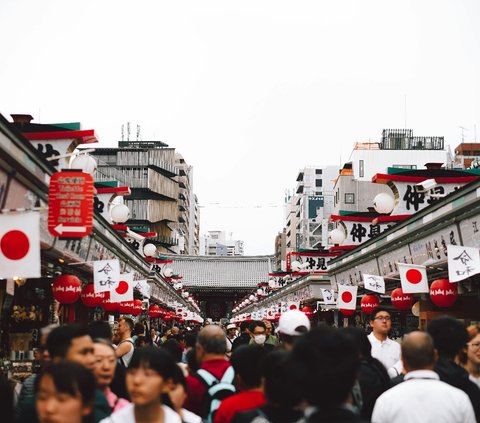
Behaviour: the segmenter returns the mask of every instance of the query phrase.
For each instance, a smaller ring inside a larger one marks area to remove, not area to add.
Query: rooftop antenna
[[[466,127],[460,126],[458,127],[461,129],[462,135],[462,143],[464,143],[465,139],[465,130],[469,131],[468,130]]]
[[[122,124],[121,127],[121,137],[123,143],[124,140],[124,124]]]
[[[137,130],[136,137],[136,141],[139,141],[140,139],[140,125],[137,124]]]
[[[127,122],[127,141],[130,141],[130,122]]]

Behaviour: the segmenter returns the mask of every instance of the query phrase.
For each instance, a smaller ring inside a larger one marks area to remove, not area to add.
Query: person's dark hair
[[[197,338],[197,343],[202,346],[206,353],[220,355],[225,354],[227,346],[226,336],[220,329],[218,333],[213,334],[207,330],[209,325],[205,328],[201,330]]]
[[[199,368],[199,366],[196,357],[195,349],[190,349],[192,350],[187,351],[186,356],[187,365],[189,370],[189,373],[192,374],[196,372]]]
[[[298,385],[306,401],[311,405],[326,409],[338,406],[345,401],[356,379],[360,363],[359,351],[355,344],[343,331],[325,326],[319,326],[303,336],[295,343],[292,353],[292,367],[296,368],[296,373],[303,382]]]
[[[406,336],[402,343],[401,348],[402,359],[409,371],[427,369],[432,367],[435,361],[435,349],[433,339],[429,334],[423,332],[421,333],[415,333],[411,335],[415,337],[414,339],[409,339],[409,335]]]
[[[252,321],[249,328],[252,333],[256,327],[261,327],[266,330],[266,326],[264,322],[262,321],[258,321],[258,320],[256,321]]]
[[[14,422],[14,399],[13,388],[10,384],[6,374],[0,373],[0,408],[2,415],[2,420],[6,422]]]
[[[177,366],[172,356],[162,348],[148,346],[146,347],[135,350],[128,368],[127,373],[132,369],[145,368],[154,370],[162,376],[164,380],[173,379],[174,371]]]
[[[240,376],[243,383],[247,389],[251,389],[259,387],[261,383],[262,362],[265,354],[265,349],[254,345],[242,345],[233,351],[230,361],[236,375]]]
[[[187,385],[186,378],[181,368],[177,365],[175,369],[174,368],[174,373],[172,379],[174,384],[179,384],[183,386],[185,390],[186,393],[187,391]]]
[[[249,329],[249,323],[251,322],[243,321],[240,324],[240,332],[242,333],[246,331],[246,329]]]
[[[148,345],[148,343],[147,338],[143,335],[138,335],[135,341],[134,347],[137,348],[138,348],[142,347],[142,343],[146,344],[144,345]]]
[[[371,351],[371,344],[367,336],[363,330],[359,328],[350,326],[343,329],[344,334],[352,340],[358,349],[360,358],[367,359],[372,358]]]
[[[182,361],[182,348],[179,342],[172,338],[165,340],[165,342],[160,346],[163,348],[172,356],[177,363]]]
[[[197,340],[198,333],[196,332],[187,332],[185,335],[185,344],[187,348],[194,348]]]
[[[291,361],[291,354],[283,349],[278,349],[270,352],[265,356],[262,365],[262,375],[264,378],[264,391],[267,404],[276,406],[285,409],[291,409],[299,404],[302,399],[300,390],[296,389],[301,383],[296,374]]]
[[[387,309],[383,307],[379,307],[373,311],[370,315],[369,319],[370,321],[374,321],[377,315],[381,312],[385,312],[389,314],[391,317],[391,312]]]
[[[96,339],[101,338],[109,340],[113,339],[112,338],[112,330],[110,325],[107,321],[98,320],[97,321],[93,321],[88,324],[88,332],[92,339]]]
[[[128,318],[124,318],[125,320],[128,319],[131,321],[131,325],[130,325],[132,333],[132,335],[143,335],[145,331],[145,327],[142,323],[138,322],[134,324],[132,319]]]
[[[80,396],[83,405],[91,405],[93,410],[96,388],[96,382],[92,372],[76,362],[62,361],[57,363],[53,363],[44,368],[35,380],[34,388],[36,393],[38,393],[42,379],[47,376],[50,376],[58,392],[67,394],[74,397]],[[83,419],[83,423],[87,423],[93,422],[93,411],[90,415]]]
[[[101,344],[110,347],[114,352],[115,350],[115,349],[111,341],[107,339],[103,338],[97,338],[93,339],[93,342],[97,344]]]
[[[47,349],[52,359],[55,358],[65,358],[73,339],[89,335],[88,329],[85,325],[77,324],[69,324],[60,326],[52,330],[47,339]]]
[[[432,320],[428,326],[427,331],[433,339],[434,344],[440,357],[453,360],[460,350],[465,347],[469,339],[467,330],[463,324],[458,320],[449,316],[442,316]]]

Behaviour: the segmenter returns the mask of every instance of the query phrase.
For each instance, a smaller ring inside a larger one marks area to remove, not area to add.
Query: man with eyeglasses
[[[368,336],[372,349],[371,353],[373,357],[379,360],[386,368],[390,377],[394,377],[398,375],[402,372],[402,364],[400,359],[401,351],[400,344],[388,338],[388,335],[391,329],[391,316],[388,310],[382,308],[378,308],[371,314],[370,323],[372,331]]]

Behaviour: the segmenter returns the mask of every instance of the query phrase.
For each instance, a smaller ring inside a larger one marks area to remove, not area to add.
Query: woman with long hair
[[[469,373],[469,377],[471,381],[475,383],[480,389],[480,326],[474,325],[470,325],[467,329],[469,336],[469,341],[464,351],[460,356],[460,360],[462,364],[465,369]]]
[[[94,375],[83,366],[77,363],[65,361],[49,365],[39,374],[35,381],[36,403],[36,409],[38,418],[41,423],[93,423],[93,411],[96,385]]]
[[[126,378],[126,386],[131,400],[130,404],[120,410],[115,412],[108,418],[101,421],[103,423],[182,423],[178,414],[162,402],[162,398],[164,394],[168,394],[174,386],[173,380],[176,369],[176,364],[173,358],[167,352],[155,347],[144,347],[135,351],[127,371]]]

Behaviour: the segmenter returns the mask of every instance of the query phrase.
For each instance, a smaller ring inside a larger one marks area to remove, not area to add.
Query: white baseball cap
[[[226,328],[226,330],[232,329],[236,329],[237,328],[236,324],[232,323],[230,324],[228,324]]]
[[[311,327],[310,322],[306,314],[299,310],[293,309],[281,314],[279,321],[279,324],[277,328],[277,332],[292,336],[299,336],[309,331]]]

